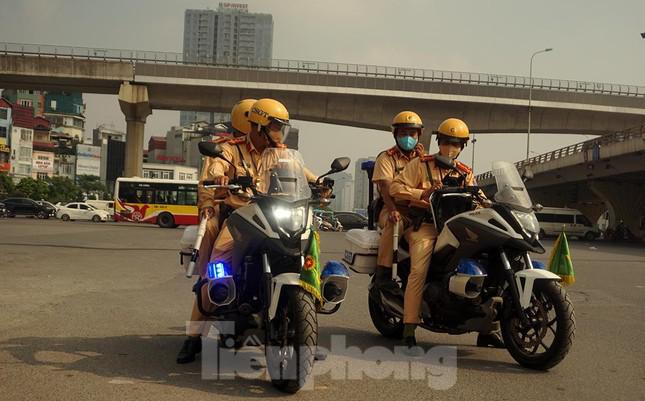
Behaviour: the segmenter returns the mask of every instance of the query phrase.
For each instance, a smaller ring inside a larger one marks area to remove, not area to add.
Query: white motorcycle
[[[501,329],[505,345],[512,356],[520,365],[534,369],[546,370],[558,364],[568,353],[572,345],[575,332],[575,320],[573,306],[557,275],[545,270],[542,264],[531,260],[530,252],[545,253],[538,237],[539,224],[535,216],[534,207],[523,181],[514,165],[506,162],[495,162],[492,166],[498,189],[493,202],[482,198],[478,187],[445,186],[431,195],[429,210],[422,210],[424,221],[433,221],[440,234],[437,239],[424,291],[421,327],[434,332],[457,334],[472,332],[489,333]],[[374,325],[383,336],[400,339],[403,334],[403,297],[410,269],[410,258],[404,250],[394,256],[393,279],[401,286],[401,291],[388,291],[375,286],[373,277],[368,298],[370,316]],[[374,274],[379,237],[375,231],[361,230],[350,230],[346,236],[347,244],[344,260],[356,273]],[[437,160],[444,168],[456,170],[453,160],[438,156]],[[486,202],[488,207],[476,208]]]

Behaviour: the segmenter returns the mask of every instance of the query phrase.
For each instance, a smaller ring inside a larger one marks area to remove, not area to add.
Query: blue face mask
[[[414,149],[418,142],[418,139],[411,136],[405,136],[399,137],[398,136],[396,140],[399,147],[405,151],[410,151]]]

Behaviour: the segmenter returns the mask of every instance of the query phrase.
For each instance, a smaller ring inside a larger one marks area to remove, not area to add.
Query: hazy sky
[[[274,58],[346,62],[519,75],[528,75],[531,52],[553,46],[553,52],[536,56],[533,75],[540,77],[645,85],[645,41],[638,35],[645,30],[645,1],[552,0],[448,1],[369,1],[247,0],[251,12],[272,13],[274,20]],[[33,43],[166,51],[182,51],[183,15],[186,8],[217,8],[218,1],[180,0],[2,0],[0,7],[0,40],[8,42]],[[389,133],[345,127],[295,121],[301,132],[301,151],[314,171],[323,171],[334,156],[344,155],[354,158],[376,154],[393,143]],[[476,171],[485,171],[494,159],[520,160],[525,152],[525,135],[479,135],[477,145]],[[115,96],[86,95],[88,131],[104,121],[124,130],[125,124]],[[584,136],[560,135],[537,135],[532,139],[533,151],[540,153],[584,140]],[[146,127],[146,135],[164,135],[169,126],[178,124],[178,112],[154,111]],[[461,157],[467,164],[471,161],[470,146]]]

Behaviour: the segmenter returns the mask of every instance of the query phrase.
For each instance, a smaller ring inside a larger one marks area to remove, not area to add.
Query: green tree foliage
[[[5,173],[0,173],[0,199],[1,199],[13,193],[14,191],[15,186],[12,179]]]
[[[108,192],[104,184],[100,181],[100,177],[92,175],[77,175],[77,181],[78,185],[82,192],[88,194],[94,193],[104,196]]]
[[[36,200],[47,199],[49,194],[49,186],[47,182],[43,180],[36,180],[30,177],[26,177],[21,179],[15,187],[15,192],[16,194]]]
[[[63,203],[82,200],[82,191],[73,181],[66,177],[55,176],[55,177],[48,178],[49,190],[49,196],[48,200],[53,203],[61,202]]]

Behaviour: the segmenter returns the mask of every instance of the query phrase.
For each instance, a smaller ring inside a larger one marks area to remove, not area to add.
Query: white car
[[[86,203],[78,202],[73,202],[60,207],[56,214],[56,217],[64,221],[75,220],[90,220],[97,222],[108,221],[110,216],[108,212],[94,208],[94,207]]]

